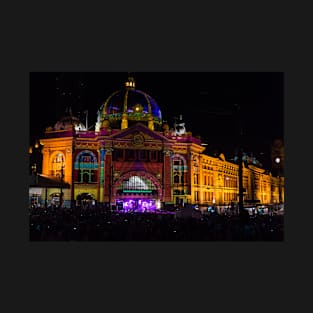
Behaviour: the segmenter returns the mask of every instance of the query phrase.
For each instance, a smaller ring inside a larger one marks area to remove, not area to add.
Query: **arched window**
[[[187,172],[187,163],[185,157],[179,154],[174,154],[172,157],[173,178],[174,189],[174,193],[177,194],[184,194],[185,192],[185,185],[184,187],[185,181],[185,176]]]
[[[64,155],[60,152],[57,152],[57,153],[53,155],[51,160],[50,167],[50,175],[53,176],[61,177],[62,173],[62,172],[65,168],[65,159]],[[63,172],[63,174],[65,173]]]
[[[96,173],[98,169],[97,159],[94,153],[90,151],[86,150],[81,152],[77,155],[76,160],[74,164],[74,170],[78,172],[76,177],[77,177],[78,182],[83,183],[89,183],[96,182]]]
[[[157,188],[155,185],[152,180],[146,177],[138,176],[134,175],[124,179],[123,180],[120,185],[117,189],[118,195],[133,194],[148,195],[152,195],[157,194]]]

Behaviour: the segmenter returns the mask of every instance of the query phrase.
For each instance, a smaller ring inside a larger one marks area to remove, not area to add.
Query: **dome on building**
[[[154,128],[154,125],[162,125],[162,114],[156,101],[151,96],[144,92],[135,88],[135,81],[133,77],[129,77],[125,84],[125,87],[111,94],[100,108],[98,112],[96,127],[96,131],[106,126],[104,121],[109,121],[109,124],[115,126],[119,124],[122,129],[127,128],[132,121],[147,123],[150,128]]]
[[[54,130],[72,130],[73,128],[77,131],[82,131],[87,130],[84,124],[76,117],[72,115],[72,113],[71,109],[67,109],[65,113],[60,119],[54,126]]]

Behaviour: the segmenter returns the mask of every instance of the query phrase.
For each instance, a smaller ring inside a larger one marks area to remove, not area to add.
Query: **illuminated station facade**
[[[60,187],[42,188],[42,194],[38,194],[42,204],[50,204],[53,199],[57,202],[61,187],[63,207],[68,207],[86,202],[102,206],[114,206],[120,210],[153,211],[175,205],[197,204],[205,206],[224,206],[238,203],[239,169],[238,164],[226,160],[222,153],[217,157],[204,154],[205,148],[199,137],[195,137],[185,129],[185,125],[179,121],[171,127],[163,121],[159,106],[151,96],[136,88],[134,79],[129,77],[122,89],[111,94],[98,110],[94,130],[88,130],[77,117],[73,116],[70,110],[52,127],[46,128],[44,138],[40,139],[42,147],[42,176],[60,180]],[[275,176],[250,160],[246,160],[243,164],[243,194],[245,203],[251,200],[263,204],[284,203],[284,184],[282,176]],[[62,184],[66,184],[68,188],[62,188]]]

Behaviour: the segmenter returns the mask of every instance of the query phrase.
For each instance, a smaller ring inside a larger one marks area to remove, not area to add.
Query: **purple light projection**
[[[120,200],[116,202],[120,204],[120,208],[122,203],[122,210],[121,208],[120,211],[129,212],[143,212],[141,213],[150,212],[156,212],[158,209],[156,205],[156,201],[155,200],[147,199],[123,199],[125,200]]]

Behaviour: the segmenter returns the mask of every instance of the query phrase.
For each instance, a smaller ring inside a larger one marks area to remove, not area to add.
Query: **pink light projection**
[[[120,209],[120,211],[129,212],[156,212],[158,209],[155,200],[145,199],[122,199],[124,200],[119,200],[116,202],[120,204],[119,208],[120,207],[122,203],[122,210]]]

